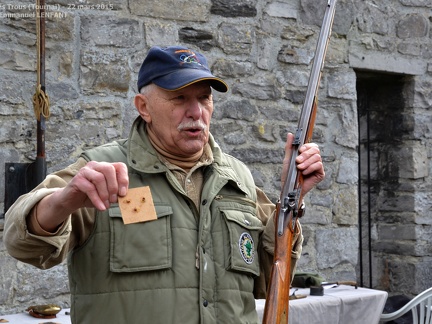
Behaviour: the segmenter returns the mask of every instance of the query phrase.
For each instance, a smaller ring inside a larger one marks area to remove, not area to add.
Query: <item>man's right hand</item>
[[[117,202],[119,196],[125,196],[127,193],[129,182],[127,166],[122,162],[114,163],[100,162],[90,161],[83,167],[78,172],[66,186],[43,198],[37,205],[37,220],[40,226],[48,232],[52,232],[61,224],[66,220],[69,215],[78,209],[84,207],[93,207],[102,211],[108,209],[111,203]]]
[[[103,211],[109,208],[110,204],[117,202],[118,196],[125,196],[127,192],[129,182],[127,166],[123,163],[111,163],[90,161],[82,168],[79,171],[72,180],[63,190],[62,195],[64,199],[64,205],[74,210],[83,207],[94,207],[99,210]]]

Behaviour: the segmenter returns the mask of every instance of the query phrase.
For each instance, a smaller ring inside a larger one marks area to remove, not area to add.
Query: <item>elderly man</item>
[[[211,74],[204,56],[187,48],[175,46],[165,48],[153,47],[140,68],[135,105],[139,115],[132,127],[129,138],[95,148],[83,153],[77,162],[65,169],[50,175],[32,192],[19,198],[7,213],[4,240],[9,253],[16,258],[41,268],[50,268],[68,258],[73,323],[258,323],[254,297],[263,297],[273,249],[274,223],[271,216],[274,206],[256,186],[247,167],[236,159],[223,153],[208,131],[213,110],[212,89],[222,92],[228,91],[225,82]],[[141,198],[148,203],[156,215],[155,220],[125,224],[122,218],[126,213],[118,201],[132,189],[146,187],[151,191]],[[303,193],[307,192],[325,177],[318,145],[308,144],[301,148],[297,166],[304,175]],[[302,234],[298,232],[293,248],[293,268],[301,252]],[[292,134],[287,139],[287,157],[292,143]]]

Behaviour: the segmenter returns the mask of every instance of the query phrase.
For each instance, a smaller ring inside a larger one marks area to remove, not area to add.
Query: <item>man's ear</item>
[[[148,123],[152,122],[151,121],[151,117],[148,111],[148,99],[145,95],[141,94],[137,94],[135,97],[134,102],[136,108],[141,117]]]

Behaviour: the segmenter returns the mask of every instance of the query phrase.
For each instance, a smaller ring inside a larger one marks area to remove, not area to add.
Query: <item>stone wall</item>
[[[47,122],[46,147],[49,172],[60,169],[73,161],[85,149],[126,136],[133,120],[137,115],[132,103],[136,90],[137,72],[147,50],[153,45],[183,44],[204,52],[215,74],[224,78],[231,87],[227,94],[215,94],[215,110],[211,130],[223,149],[244,161],[251,168],[257,184],[274,200],[278,198],[284,141],[287,131],[294,132],[304,96],[326,0],[306,0],[146,0],[93,0],[75,1],[55,0],[46,2],[46,88],[51,100],[51,116]],[[432,103],[432,4],[426,0],[391,0],[369,1],[339,0],[319,94],[319,108],[313,140],[320,144],[327,177],[307,198],[308,211],[303,220],[305,242],[299,270],[317,272],[329,280],[357,280],[359,263],[359,234],[358,230],[359,136],[357,101],[357,75],[358,71],[391,73],[411,76],[413,83],[409,101],[413,126],[410,135],[417,144],[399,152],[398,158],[412,162],[402,173],[407,182],[415,182],[407,194],[414,202],[409,221],[393,220],[376,226],[373,238],[380,248],[374,263],[376,281],[373,286],[394,293],[415,294],[432,284],[429,272],[432,254],[430,239],[432,219],[431,210]],[[35,19],[32,1],[9,0],[0,4],[0,180],[4,182],[4,162],[31,162],[35,157],[35,123],[31,101],[36,80]],[[68,293],[65,265],[43,272],[16,261],[8,256],[0,239],[0,313],[20,311],[31,303],[55,301],[67,306]],[[410,253],[399,253],[398,246],[413,245]],[[3,185],[0,189],[0,208],[5,193]],[[423,274],[417,282],[413,273]],[[410,285],[397,285],[409,279]]]

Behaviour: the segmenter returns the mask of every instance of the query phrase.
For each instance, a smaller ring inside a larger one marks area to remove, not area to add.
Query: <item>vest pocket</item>
[[[262,229],[262,225],[261,221],[251,214],[247,212],[238,210],[221,210],[222,213],[225,217],[226,223],[228,230],[229,245],[228,252],[228,269],[230,270],[244,272],[258,276],[259,276],[259,263],[257,249],[259,240],[259,236]]]
[[[157,215],[157,220],[125,225],[121,217],[121,212],[119,207],[114,207],[109,209],[110,223],[110,270],[113,272],[134,272],[154,270],[170,268],[172,264],[172,244],[170,218],[172,214],[172,210],[171,206],[166,206],[157,205],[155,207]]]

